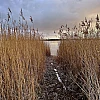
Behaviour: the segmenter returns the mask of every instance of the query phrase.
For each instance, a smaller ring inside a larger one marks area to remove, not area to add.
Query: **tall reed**
[[[44,62],[45,64],[46,55],[49,49],[49,48],[42,40],[41,42],[41,38],[39,34],[36,34],[36,32],[33,26],[33,22],[32,21],[32,25],[30,28],[29,26],[23,15],[22,9],[21,8],[21,12],[22,22],[19,18],[19,22],[18,23],[13,19],[11,17],[11,10],[9,10],[7,23],[6,24],[2,22],[1,25],[0,44],[0,100],[36,100],[37,98],[36,88],[38,87],[38,83],[42,78],[43,73],[45,69]]]
[[[62,64],[62,68],[67,71],[65,72],[68,73],[69,77],[73,80],[73,83],[77,84],[77,85],[82,91],[86,96],[88,99],[89,100],[99,100],[100,98],[100,74],[99,76],[100,70],[100,40],[98,39],[81,39],[83,40],[79,39],[74,39],[76,40],[62,40],[59,47],[58,56],[58,62]]]

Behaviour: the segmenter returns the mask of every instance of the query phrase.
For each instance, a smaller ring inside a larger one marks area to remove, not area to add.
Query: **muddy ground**
[[[68,76],[64,71],[63,69],[62,71],[62,67],[59,63],[58,65],[54,57],[52,55],[51,57],[47,57],[46,62],[46,68],[42,81],[40,83],[40,94],[39,92],[38,100],[87,100],[86,98],[79,87],[74,83],[72,79],[69,78],[69,74]],[[59,76],[56,75],[58,74]]]

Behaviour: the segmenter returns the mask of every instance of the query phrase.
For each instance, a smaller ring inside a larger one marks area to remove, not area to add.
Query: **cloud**
[[[90,18],[93,17],[94,19],[97,13],[100,14],[100,0],[0,0],[0,12],[2,12],[3,17],[6,16],[8,9],[6,8],[10,7],[12,9],[14,18],[17,19],[19,15],[21,7],[22,8],[23,8],[24,15],[27,20],[29,20],[29,16],[31,15],[33,17],[35,25],[35,27],[37,27],[42,31],[49,32],[53,32],[51,31],[56,30],[63,24],[64,24],[68,23],[70,27],[78,23],[82,20],[84,19],[84,17]]]

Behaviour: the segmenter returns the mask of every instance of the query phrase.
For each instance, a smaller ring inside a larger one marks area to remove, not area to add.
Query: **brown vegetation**
[[[100,78],[99,74],[100,72],[100,40],[98,39],[82,39],[77,40],[62,40],[60,44],[58,54],[58,59],[57,57],[58,62],[62,64],[63,69],[69,74],[69,76],[78,87],[80,87],[80,88],[85,95],[87,96],[88,100],[99,100],[100,98],[100,80],[99,82]]]
[[[36,100],[37,93],[36,95],[35,91],[36,87],[38,87],[38,81],[42,79],[41,78],[45,69],[44,64],[46,55],[50,55],[50,51],[49,46],[46,45],[41,39],[40,35],[37,33],[36,32],[33,26],[33,21],[31,16],[32,27],[29,27],[23,15],[22,8],[21,10],[21,14],[22,20],[20,20],[20,18],[18,23],[14,20],[12,18],[12,13],[9,7],[8,19],[4,22],[6,23],[1,22],[1,26],[0,43],[0,99],[5,100]]]
[[[72,28],[70,28],[66,23],[65,27],[64,25],[61,25],[61,27],[59,29],[58,35],[59,34],[61,39],[81,39],[86,38],[84,39],[88,39],[92,38],[90,39],[96,38],[100,38],[100,33],[99,35],[100,31],[100,23],[99,16],[97,13],[96,19],[93,20],[92,18],[88,20],[85,16],[85,18],[82,22],[81,20],[81,24],[80,22],[79,25],[76,26],[76,25]],[[94,25],[95,23],[95,27]],[[55,34],[55,31],[54,32]]]

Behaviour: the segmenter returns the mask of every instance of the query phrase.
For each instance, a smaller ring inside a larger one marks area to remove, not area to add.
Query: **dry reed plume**
[[[90,39],[96,38],[100,38],[100,33],[99,35],[100,31],[100,23],[99,16],[98,13],[94,21],[92,18],[88,20],[85,16],[85,18],[82,22],[81,20],[81,24],[80,22],[79,25],[76,25],[72,28],[70,28],[67,24],[65,25],[61,25],[61,27],[59,29],[58,35],[59,34],[61,39],[81,39],[86,38],[84,39],[88,39],[92,38]],[[92,24],[95,23],[95,26]],[[56,33],[55,30],[54,33]]]
[[[98,39],[81,39],[77,40],[62,40],[60,46],[59,45],[58,58],[58,62],[62,64],[62,67],[65,72],[66,70],[66,72],[70,78],[73,82],[71,84],[73,83],[77,85],[81,90],[84,95],[89,99],[87,100],[100,100],[100,74],[99,76],[100,70],[100,40]]]
[[[42,79],[41,78],[45,69],[44,65],[46,54],[50,53],[49,48],[42,40],[41,42],[41,38],[39,34],[37,34],[33,26],[33,21],[31,16],[32,27],[29,27],[23,15],[22,9],[21,8],[21,13],[22,21],[20,18],[18,24],[15,19],[14,21],[12,18],[12,12],[9,7],[8,10],[9,10],[8,15],[8,19],[3,22],[0,23],[1,25],[0,44],[0,100],[36,100],[37,95],[35,90],[38,85],[38,81]]]

